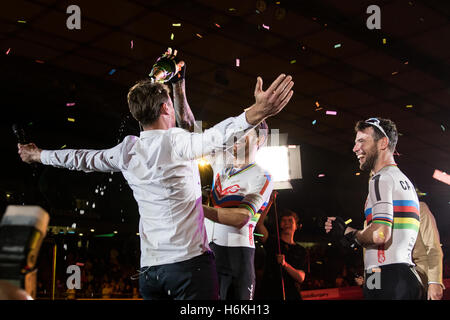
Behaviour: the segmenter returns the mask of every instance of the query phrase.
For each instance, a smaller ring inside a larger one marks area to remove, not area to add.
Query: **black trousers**
[[[255,280],[254,257],[255,249],[246,247],[233,247],[221,246],[211,242],[209,245],[215,254],[217,270],[219,281],[219,290],[220,300],[253,300],[255,288]]]
[[[218,281],[214,257],[212,252],[208,252],[201,255],[185,261],[169,264],[141,268],[139,280],[140,292],[144,300],[218,300]]]
[[[365,280],[363,288],[364,298],[368,300],[420,300],[424,298],[424,289],[415,272],[414,267],[407,264],[389,264],[371,270],[372,272],[365,271]]]

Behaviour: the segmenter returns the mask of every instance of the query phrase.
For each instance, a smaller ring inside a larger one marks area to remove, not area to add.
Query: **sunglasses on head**
[[[365,119],[365,123],[367,123],[373,126],[374,126],[380,130],[385,137],[389,139],[389,138],[380,124],[380,120],[377,118],[370,118],[366,120]]]

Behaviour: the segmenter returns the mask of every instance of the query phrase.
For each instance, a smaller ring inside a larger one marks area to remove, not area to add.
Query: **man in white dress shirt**
[[[240,216],[249,219],[248,209],[240,208],[211,208],[202,206],[200,179],[196,159],[220,149],[238,133],[252,128],[268,117],[275,115],[283,109],[292,97],[292,77],[281,74],[265,92],[262,88],[264,82],[258,76],[255,91],[255,103],[238,116],[226,119],[202,133],[191,133],[175,126],[176,120],[173,103],[166,85],[145,80],[138,83],[131,88],[128,94],[128,104],[132,115],[141,125],[143,129],[139,137],[128,136],[119,144],[109,149],[99,150],[42,150],[32,143],[18,146],[20,156],[24,162],[31,163],[35,162],[74,170],[108,172],[122,172],[132,190],[138,205],[140,215],[139,230],[141,241],[141,260],[140,289],[143,299],[191,299],[202,300],[218,298],[218,283],[214,259],[208,244],[204,223],[204,216],[221,223],[232,225],[241,225]]]

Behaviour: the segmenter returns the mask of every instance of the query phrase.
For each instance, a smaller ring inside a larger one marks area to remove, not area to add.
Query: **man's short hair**
[[[145,126],[150,125],[156,121],[160,115],[161,105],[163,103],[167,103],[169,96],[169,89],[167,85],[149,80],[143,80],[136,83],[128,92],[127,98],[129,109],[132,115],[141,125]]]
[[[377,117],[379,121],[379,125],[383,128],[389,140],[389,150],[394,152],[396,145],[398,141],[398,132],[395,123],[389,119],[385,119]],[[369,127],[372,127],[374,132],[373,137],[375,141],[377,141],[385,136],[381,131],[381,130],[374,125],[365,121],[361,120],[356,123],[355,128],[356,133],[364,130]]]
[[[284,217],[293,217],[296,223],[297,227],[299,227],[299,223],[300,221],[299,217],[297,213],[293,211],[288,209],[284,209],[281,214],[280,216],[280,220]]]

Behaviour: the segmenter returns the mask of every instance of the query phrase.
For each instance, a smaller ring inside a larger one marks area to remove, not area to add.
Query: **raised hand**
[[[254,92],[255,100],[255,104],[246,110],[247,112],[247,120],[250,124],[255,125],[268,117],[274,116],[282,110],[292,98],[293,92],[292,88],[294,84],[292,77],[281,74],[269,87],[265,92],[263,89],[263,81],[261,77],[258,77]]]

